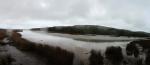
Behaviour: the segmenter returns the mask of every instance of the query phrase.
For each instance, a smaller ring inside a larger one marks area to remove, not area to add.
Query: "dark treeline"
[[[117,36],[121,36],[136,37],[150,37],[150,33],[143,32],[139,31],[131,31],[122,29],[118,29],[114,28],[101,26],[91,25],[77,25],[73,26],[60,26],[52,27],[48,27],[48,31],[51,32],[63,33],[74,34],[80,34],[85,35],[83,34],[87,35],[85,34],[101,35],[108,35]],[[35,28],[33,29],[31,30],[40,30],[40,28]],[[45,29],[43,28],[41,28],[41,29]]]

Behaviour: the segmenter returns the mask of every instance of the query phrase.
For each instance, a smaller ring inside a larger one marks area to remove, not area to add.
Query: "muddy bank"
[[[37,56],[30,53],[25,52],[21,51],[15,47],[10,45],[0,45],[0,65],[47,65],[44,60],[41,59],[43,58],[38,58]]]
[[[47,45],[40,45],[40,44],[38,45],[32,42],[26,40],[21,37],[21,33],[20,35],[19,33],[15,31],[11,31],[1,30],[0,33],[1,34],[3,35],[0,35],[1,39],[0,45],[3,45],[1,46],[0,47],[0,65],[72,65],[73,61],[73,54],[70,52],[68,52],[58,47],[51,47]],[[4,40],[5,39],[9,42],[5,42]]]
[[[22,35],[16,32],[12,32],[12,34],[10,38],[12,42],[12,46],[13,45],[19,49],[23,51],[30,52],[31,52],[40,56],[44,58],[46,58],[47,62],[47,64],[52,65],[72,65],[73,63],[74,54],[65,50],[64,50],[59,47],[53,47],[48,45],[38,44],[32,42],[22,38],[21,36]]]

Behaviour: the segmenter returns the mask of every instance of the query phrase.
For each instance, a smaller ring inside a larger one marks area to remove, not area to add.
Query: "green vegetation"
[[[131,31],[122,29],[118,29],[107,27],[102,26],[90,25],[78,25],[74,26],[63,26],[49,27],[48,30],[50,32],[65,33],[69,34],[84,35],[92,34],[95,35],[108,35],[117,36],[121,36],[136,37],[150,37],[150,33],[143,32],[139,31]],[[31,29],[34,30],[36,29]]]

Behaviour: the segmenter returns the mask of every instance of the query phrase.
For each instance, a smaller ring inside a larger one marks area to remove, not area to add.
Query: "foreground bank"
[[[135,44],[134,42],[130,43],[132,41],[118,42],[98,42],[100,43],[90,42],[79,41],[69,38],[65,37],[61,37],[37,32],[27,30],[22,32],[11,31],[11,32],[10,36],[5,35],[10,39],[11,45],[12,45],[21,50],[26,52],[30,52],[46,59],[46,64],[49,65],[148,65],[149,60],[149,53],[145,50],[149,50],[150,49],[144,47],[149,45],[147,45]],[[138,41],[135,43],[146,43],[146,42],[142,42]],[[142,48],[144,51],[139,50]],[[150,41],[146,41],[148,42]]]

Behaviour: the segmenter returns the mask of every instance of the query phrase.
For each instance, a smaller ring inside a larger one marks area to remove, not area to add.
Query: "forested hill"
[[[85,35],[90,35],[88,34],[93,35],[108,35],[117,36],[121,36],[136,37],[150,37],[150,33],[139,31],[132,31],[123,29],[119,29],[108,27],[103,26],[91,25],[77,25],[73,26],[57,26],[53,27],[41,28],[34,28],[31,30],[38,30],[45,29],[46,30],[47,28],[48,32],[66,33],[69,34]]]

